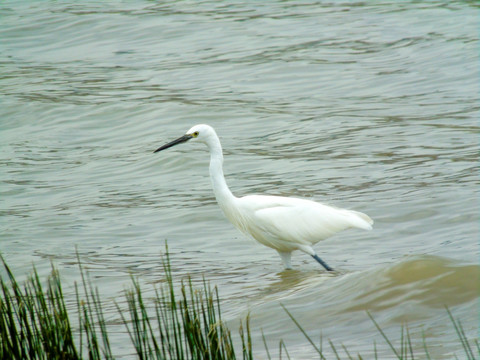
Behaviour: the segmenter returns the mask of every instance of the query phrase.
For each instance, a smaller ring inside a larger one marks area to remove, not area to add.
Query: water
[[[284,303],[315,341],[321,336],[360,354],[372,357],[373,341],[383,342],[364,310],[369,310],[387,333],[398,340],[402,323],[408,323],[416,347],[421,349],[423,332],[435,358],[462,357],[461,347],[443,306],[448,305],[471,339],[478,336],[479,253],[478,238],[478,81],[478,5],[474,2],[265,2],[122,2],[53,2],[5,1],[0,6],[0,164],[1,252],[17,275],[24,278],[34,264],[45,277],[52,261],[60,268],[66,292],[73,295],[73,283],[79,279],[75,248],[105,299],[108,318],[113,324],[119,319],[113,303],[129,285],[130,273],[140,278],[148,298],[164,278],[160,258],[167,238],[175,276],[192,275],[195,282],[203,277],[219,287],[225,317],[233,330],[250,310],[257,356],[263,359],[262,328],[273,355],[278,354],[278,340],[283,339],[295,359],[311,359],[313,350],[279,305]],[[376,221],[373,232],[347,231],[316,245],[315,249],[339,274],[329,275],[307,255],[294,253],[292,271],[283,271],[277,253],[243,237],[224,218],[213,197],[208,176],[208,155],[204,146],[188,144],[154,155],[153,149],[181,135],[197,122],[215,126],[224,147],[226,178],[235,195],[261,193],[308,198],[367,213]],[[117,356],[128,358],[132,351],[120,326],[113,336]],[[325,354],[334,354],[325,342]]]

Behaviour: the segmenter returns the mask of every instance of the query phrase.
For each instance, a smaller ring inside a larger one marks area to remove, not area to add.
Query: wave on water
[[[355,278],[356,287],[352,289],[356,294],[348,303],[352,305],[345,308],[344,312],[363,310],[382,310],[395,307],[402,304],[413,303],[430,308],[442,308],[446,306],[455,306],[468,302],[477,298],[480,291],[480,266],[459,264],[452,260],[434,256],[420,256],[422,257],[409,258],[401,262],[389,267],[378,269],[368,275],[364,274],[361,279]]]

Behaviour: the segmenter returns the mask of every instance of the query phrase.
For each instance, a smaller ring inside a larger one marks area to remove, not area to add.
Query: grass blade
[[[377,329],[385,340],[391,349],[398,359],[402,360],[402,359],[393,345],[384,332],[378,324],[370,313],[370,312],[367,311],[367,313],[370,318],[374,324]]]
[[[459,322],[458,325],[448,307],[445,307],[449,317],[453,325],[464,350],[468,360],[475,360],[475,357],[465,334],[463,328]]]
[[[293,316],[286,308],[283,304],[280,304],[281,306],[290,318],[295,324],[305,337],[310,343],[314,348],[319,355],[320,355],[321,359],[325,359],[325,358],[322,353],[322,352],[315,344],[305,331]]]

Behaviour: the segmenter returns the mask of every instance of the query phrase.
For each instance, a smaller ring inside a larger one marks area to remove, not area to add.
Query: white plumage
[[[238,198],[233,195],[227,185],[223,173],[223,156],[220,141],[214,129],[207,125],[201,124],[193,127],[183,136],[155,150],[157,152],[192,139],[205,143],[208,147],[211,155],[210,164],[210,175],[214,192],[218,203],[227,218],[242,232],[251,236],[262,244],[276,250],[282,258],[285,268],[291,269],[291,251],[299,250],[305,252],[313,257],[328,270],[332,270],[325,262],[318,257],[312,247],[316,243],[329,237],[340,231],[350,228],[358,228],[371,231],[373,222],[371,218],[360,212],[336,208],[312,201],[303,199],[260,195],[251,195]]]

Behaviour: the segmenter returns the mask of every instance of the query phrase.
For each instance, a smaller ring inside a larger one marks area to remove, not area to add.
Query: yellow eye
[[[196,130],[192,135],[194,136],[192,137],[197,137],[199,134],[198,130],[197,132]]]

